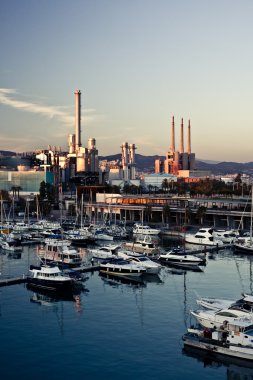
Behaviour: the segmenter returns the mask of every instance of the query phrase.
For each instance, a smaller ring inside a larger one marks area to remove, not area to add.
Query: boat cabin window
[[[220,311],[222,312],[217,312],[216,315],[218,315],[226,317],[226,316],[229,317],[236,318],[237,316],[237,315],[231,312],[230,312]]]

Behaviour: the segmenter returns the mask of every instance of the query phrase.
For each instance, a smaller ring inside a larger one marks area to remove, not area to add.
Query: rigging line
[[[252,282],[252,260],[250,260],[250,278],[249,279],[250,283],[249,288],[250,286],[251,295],[253,293]]]
[[[243,214],[245,213],[247,205],[248,205],[249,200],[251,196],[252,189],[251,187],[251,192],[249,192],[248,197],[245,204],[242,215],[237,231],[239,231],[241,227],[243,220]]]
[[[183,306],[178,296],[177,298],[177,302],[181,311],[181,312],[183,316],[183,321],[185,325],[186,328],[187,324],[187,316],[189,316],[189,311],[187,311],[186,296],[186,273],[184,273],[183,276],[184,276],[183,289]],[[176,282],[177,281],[172,281],[174,286],[177,293],[180,293],[178,292],[178,288]]]
[[[235,258],[236,269],[237,267],[238,275],[240,280],[243,293],[245,292],[244,288],[243,281],[241,274],[240,275],[239,265],[236,259]]]

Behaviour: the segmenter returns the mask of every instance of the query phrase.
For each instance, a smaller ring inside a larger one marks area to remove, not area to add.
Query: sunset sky
[[[175,118],[176,148],[179,148],[179,131],[182,117],[185,122],[185,142],[188,120],[191,119],[192,149],[198,158],[211,160],[244,162],[253,161],[253,40],[253,0],[42,0],[1,0],[0,5],[0,116],[0,150],[12,150],[18,152],[47,148],[48,144],[67,149],[68,133],[75,133],[75,88],[82,91],[82,145],[86,146],[89,137],[95,137],[100,155],[120,153],[120,146],[123,142],[136,143],[138,154],[151,155],[155,154],[164,155],[170,146],[170,131],[172,114]]]

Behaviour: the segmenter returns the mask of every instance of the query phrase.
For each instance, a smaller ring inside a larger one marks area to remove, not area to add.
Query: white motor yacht
[[[231,229],[230,230],[222,229],[214,229],[213,232],[213,236],[216,241],[217,239],[221,241],[225,244],[231,244],[238,238],[239,234],[239,232],[235,230]]]
[[[133,230],[133,234],[151,235],[157,235],[162,231],[159,229],[151,228],[150,226],[139,224],[135,224]]]
[[[62,274],[58,266],[47,266],[49,265],[33,266],[31,264],[27,280],[28,284],[30,284],[36,287],[43,289],[57,291],[67,291],[72,289],[73,284],[73,280],[69,276]]]
[[[130,263],[127,261],[121,258],[114,258],[112,259],[101,263],[99,268],[100,272],[105,273],[110,275],[126,277],[139,277],[145,273],[146,273],[146,269],[142,266]]]
[[[243,294],[242,298],[235,300],[224,299],[208,297],[202,297],[195,301],[198,302],[196,303],[207,309],[213,310],[217,311],[225,308],[229,308],[233,306],[237,306],[242,308],[243,309],[253,310],[253,295]]]
[[[41,244],[37,250],[38,256],[45,262],[52,262],[57,263],[62,265],[75,266],[80,266],[82,262],[82,259],[80,254],[75,248],[71,247],[70,242],[66,240],[54,239],[45,239],[45,245]]]
[[[233,358],[245,359],[247,363],[252,363],[253,359],[253,328],[252,321],[244,321],[240,320],[240,321],[229,322],[224,325],[223,330],[218,331],[214,329],[198,329],[190,328],[186,334],[183,337],[184,348],[188,347],[192,349],[202,350],[207,354],[209,353],[211,358],[216,355]]]
[[[136,240],[135,240],[131,242],[126,242],[122,245],[127,249],[129,249],[135,252],[144,253],[147,255],[152,255],[150,256],[156,255],[159,253],[159,249],[158,248],[153,241],[150,235],[148,236],[145,235],[144,237],[137,237]]]
[[[119,245],[105,245],[97,248],[91,249],[88,250],[88,253],[90,253],[94,259],[101,260],[103,260],[111,258],[115,258],[117,255],[117,253],[121,246]]]
[[[222,246],[223,242],[219,239],[214,237],[212,228],[205,228],[203,227],[199,229],[197,233],[193,234],[187,233],[184,235],[184,239],[186,243],[197,244],[195,245],[212,246]]]
[[[172,249],[167,252],[160,254],[159,259],[160,261],[164,263],[169,264],[177,263],[181,265],[187,264],[188,265],[204,265],[206,261],[205,257],[199,257],[195,255],[186,253],[182,248],[175,248],[173,249]]]
[[[161,264],[155,262],[149,259],[147,256],[129,251],[120,250],[119,252],[118,250],[118,257],[120,257],[126,260],[131,263],[136,264],[138,264],[146,268],[146,273],[149,274],[157,274],[159,273],[161,268]]]
[[[191,314],[197,319],[198,323],[204,327],[209,328],[214,328],[219,329],[223,328],[225,322],[234,322],[240,319],[244,319],[253,323],[253,316],[252,312],[246,311],[241,310],[236,308],[234,309],[227,308],[218,311],[212,310],[203,310],[191,311]]]
[[[22,246],[20,246],[16,240],[9,238],[2,238],[0,241],[0,246],[2,250],[9,252],[21,252],[22,250]]]

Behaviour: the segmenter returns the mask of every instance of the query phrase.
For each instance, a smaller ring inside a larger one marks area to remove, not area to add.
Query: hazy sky
[[[122,142],[135,143],[138,149],[136,153],[165,155],[171,144],[170,139],[171,116],[175,116],[176,130],[176,149],[180,148],[178,140],[181,118],[185,120],[185,143],[188,119],[191,119],[191,130],[192,152],[196,153],[197,158],[241,162],[253,161],[253,42],[253,0],[41,0],[0,0],[0,7],[0,150],[28,151],[54,145],[66,150],[68,134],[75,132],[75,103],[74,92],[78,87],[82,92],[82,145],[87,146],[88,137],[95,137],[100,155],[119,153]]]

